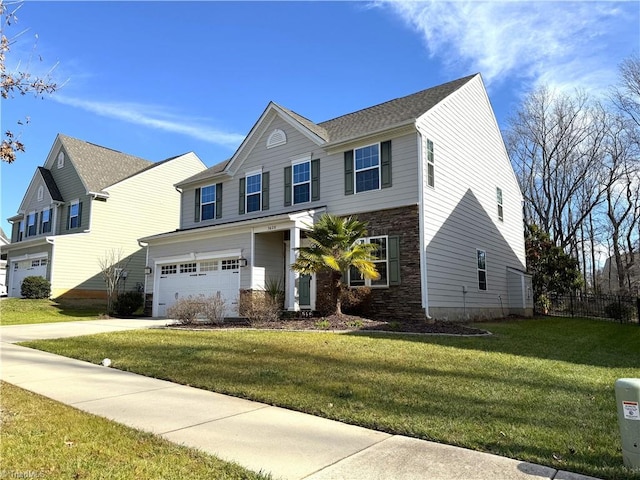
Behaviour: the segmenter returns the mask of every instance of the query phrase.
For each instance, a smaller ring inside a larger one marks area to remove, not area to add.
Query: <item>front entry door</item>
[[[299,280],[299,305],[302,307],[310,307],[311,303],[311,275],[300,275]]]

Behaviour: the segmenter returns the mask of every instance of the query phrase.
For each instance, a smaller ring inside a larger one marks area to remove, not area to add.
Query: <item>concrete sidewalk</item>
[[[497,456],[397,435],[392,435],[263,404],[171,383],[18,346],[12,343],[39,338],[55,338],[164,325],[166,320],[100,320],[95,321],[0,327],[1,355],[0,379],[77,408],[138,429],[154,433],[174,442],[197,448],[226,460],[236,462],[252,470],[272,473],[274,478],[315,480],[338,479],[356,480],[360,479],[517,480],[587,480],[593,478]]]

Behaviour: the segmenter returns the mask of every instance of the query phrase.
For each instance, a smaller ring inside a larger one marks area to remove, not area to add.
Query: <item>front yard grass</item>
[[[116,368],[272,404],[383,431],[465,447],[607,479],[640,479],[640,473],[623,468],[614,391],[614,380],[624,377],[640,377],[640,330],[639,326],[579,319],[549,318],[480,324],[495,334],[490,337],[444,337],[384,334],[348,334],[254,331],[206,331],[152,330],[122,332],[47,341],[29,342],[25,345],[99,364],[104,357],[111,358]]]
[[[65,322],[97,319],[106,312],[106,302],[82,300],[57,301],[45,299],[39,300],[15,298],[5,298],[0,301],[0,326],[43,323]]]
[[[1,438],[2,478],[91,479],[173,479],[180,480],[186,478],[241,480],[266,478],[235,465],[186,447],[179,446],[151,434],[141,432],[55,402],[7,383],[1,383],[2,394],[0,414]]]

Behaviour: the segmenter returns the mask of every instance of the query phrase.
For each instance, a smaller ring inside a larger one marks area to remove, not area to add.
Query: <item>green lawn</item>
[[[496,335],[477,338],[419,336],[384,334],[348,334],[253,331],[224,331],[202,332],[167,330],[131,331],[49,341],[30,342],[25,345],[97,363],[109,356],[116,368],[273,404],[371,428],[479,450],[608,479],[640,479],[640,475],[623,468],[614,392],[614,380],[623,377],[640,377],[640,327],[633,325],[587,320],[552,318],[481,324]]]
[[[11,325],[75,321],[96,319],[106,312],[106,302],[82,300],[56,301],[46,299],[40,300],[13,298],[5,298],[0,301],[0,326]]]
[[[176,445],[159,437],[132,429],[61,404],[6,383],[2,383],[0,419],[2,441],[0,446],[2,478],[91,479],[114,479],[181,480],[186,478],[195,479],[267,479],[235,464],[228,463],[195,450]]]

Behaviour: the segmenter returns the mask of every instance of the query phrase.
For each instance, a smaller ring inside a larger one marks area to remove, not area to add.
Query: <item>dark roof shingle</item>
[[[51,196],[52,200],[62,202],[64,201],[63,197],[52,175],[50,170],[48,170],[43,167],[38,167],[38,170],[43,178],[46,186]]]

